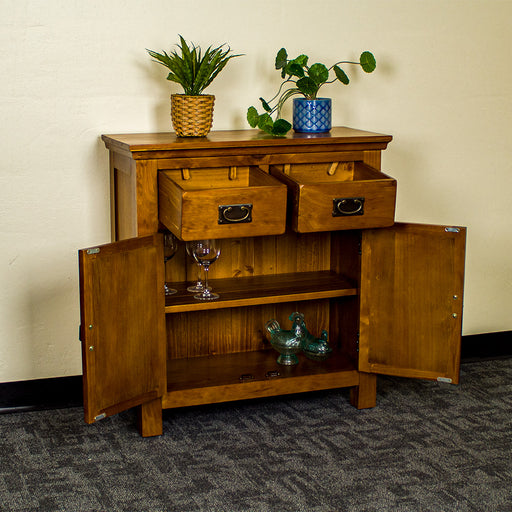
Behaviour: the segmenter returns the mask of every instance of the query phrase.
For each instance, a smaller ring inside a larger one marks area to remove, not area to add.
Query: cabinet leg
[[[162,402],[161,398],[156,399],[138,406],[138,426],[139,432],[142,437],[161,436],[163,431],[162,418]]]
[[[377,381],[376,374],[372,374],[360,372],[359,375],[360,378],[358,386],[351,388],[350,393],[350,403],[358,409],[371,408],[376,406],[376,387]]]

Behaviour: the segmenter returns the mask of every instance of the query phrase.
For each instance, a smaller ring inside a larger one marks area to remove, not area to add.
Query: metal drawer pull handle
[[[337,198],[333,199],[333,209],[332,216],[335,217],[341,216],[364,215],[364,205],[365,197],[355,197],[353,198]]]
[[[239,204],[237,205],[219,205],[219,213],[218,224],[248,223],[252,221],[252,204]]]

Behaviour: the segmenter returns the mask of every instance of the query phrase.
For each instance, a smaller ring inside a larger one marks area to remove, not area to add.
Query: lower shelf
[[[343,354],[335,353],[327,360],[322,362],[312,361],[301,355],[299,364],[294,366],[283,366],[276,363],[277,352],[271,350],[172,360],[168,362],[168,376],[167,393],[163,398],[163,409],[281,395],[326,389],[350,387],[359,385],[359,373],[351,362]]]

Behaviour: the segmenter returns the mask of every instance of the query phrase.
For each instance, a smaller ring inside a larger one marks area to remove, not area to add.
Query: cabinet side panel
[[[111,189],[112,227],[112,240],[123,240],[137,236],[137,216],[135,162],[128,157],[115,153],[111,153]]]
[[[142,236],[158,232],[159,227],[158,204],[158,169],[156,160],[138,160],[136,164],[136,180],[137,224],[137,236]]]

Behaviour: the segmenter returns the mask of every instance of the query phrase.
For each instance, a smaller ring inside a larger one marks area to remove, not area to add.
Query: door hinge
[[[106,413],[103,413],[99,415],[94,418],[94,421],[98,421],[104,419],[106,417]]]
[[[88,248],[86,252],[88,255],[97,254],[100,252],[100,248],[90,248],[89,250]]]
[[[437,377],[437,381],[439,382],[446,383],[452,383],[452,379],[451,378],[441,377]]]
[[[357,332],[356,337],[356,350],[357,354],[359,352],[359,348],[360,334],[361,333]]]
[[[460,229],[456,227],[446,227],[445,230],[447,232],[459,233],[460,231]]]

